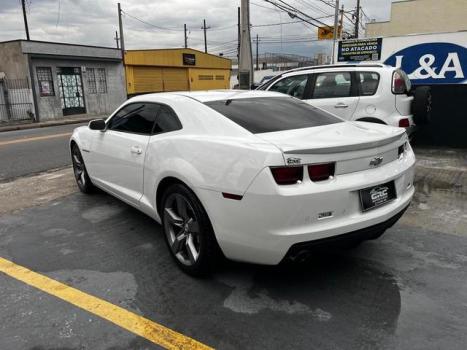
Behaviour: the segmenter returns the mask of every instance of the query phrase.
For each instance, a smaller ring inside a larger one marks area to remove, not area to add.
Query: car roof
[[[135,102],[137,101],[158,102],[159,98],[175,100],[181,97],[186,97],[202,103],[213,101],[236,99],[266,97],[285,97],[284,94],[270,91],[246,90],[211,90],[207,91],[191,91],[152,93],[133,97],[131,100]]]

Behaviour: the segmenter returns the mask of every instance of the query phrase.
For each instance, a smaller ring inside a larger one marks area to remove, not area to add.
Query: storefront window
[[[51,68],[49,67],[37,67],[36,69],[39,88],[40,94],[40,96],[53,96],[55,95]]]
[[[87,77],[88,93],[91,94],[96,94],[97,92],[96,78],[95,73],[95,69],[93,68],[87,68],[86,75],[87,73]]]
[[[98,93],[107,93],[107,86],[106,77],[106,73],[104,68],[97,68],[97,72],[98,88]]]

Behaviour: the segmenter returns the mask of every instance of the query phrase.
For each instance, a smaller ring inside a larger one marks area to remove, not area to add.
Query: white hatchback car
[[[97,186],[144,212],[162,224],[169,250],[181,268],[192,275],[208,271],[220,251],[229,259],[264,264],[277,264],[285,258],[298,259],[310,246],[336,240],[350,240],[354,242],[377,238],[401,216],[412,199],[415,157],[403,129],[362,122],[348,122],[297,99],[280,93],[260,91],[228,91],[164,93],[141,95],[128,100],[109,119],[91,121],[89,125],[74,129],[70,144],[75,177],[80,189],[85,193]]]
[[[361,64],[348,64],[306,67],[286,71],[260,86],[258,90],[274,91],[284,93],[295,97],[347,120],[371,122],[406,128],[409,135],[413,130],[415,124],[420,125],[428,122],[431,106],[431,96],[429,90],[424,87],[411,91],[411,83],[405,72],[397,68],[381,64],[359,63]]]

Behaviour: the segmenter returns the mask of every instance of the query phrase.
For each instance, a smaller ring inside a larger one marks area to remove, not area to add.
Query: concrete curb
[[[45,122],[22,124],[12,125],[0,127],[0,132],[4,132],[11,131],[31,129],[48,127],[64,125],[84,123],[99,117],[89,117],[91,118],[77,119],[72,119],[64,120],[49,122]]]

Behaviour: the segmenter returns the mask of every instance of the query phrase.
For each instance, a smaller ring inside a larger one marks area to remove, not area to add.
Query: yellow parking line
[[[25,138],[15,139],[14,140],[0,141],[0,146],[13,144],[20,143],[35,141],[50,139],[54,138],[67,137],[72,135],[72,133],[68,132],[67,133],[63,133],[50,135],[41,136]]]
[[[0,271],[11,277],[76,306],[113,323],[131,332],[167,349],[213,349],[197,341],[127,310],[81,291],[45,276],[37,273],[0,257]]]

